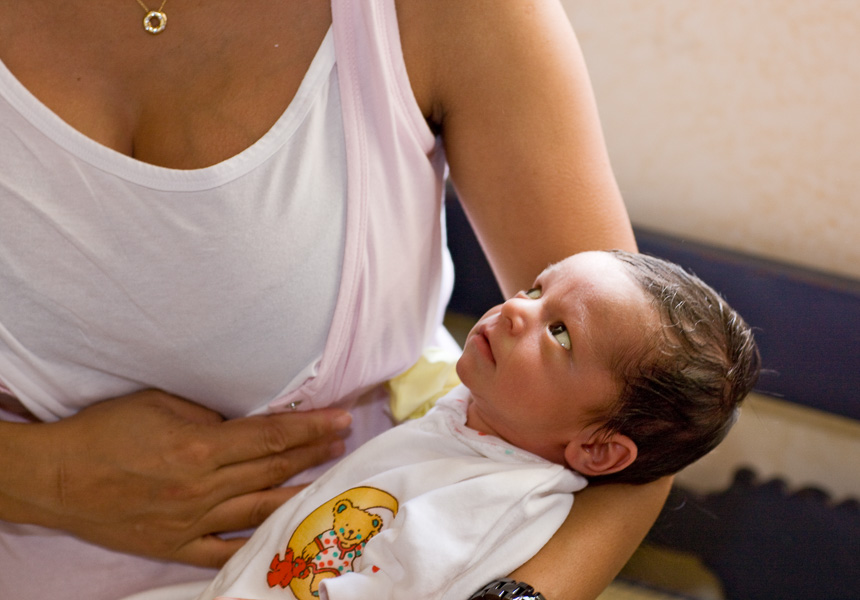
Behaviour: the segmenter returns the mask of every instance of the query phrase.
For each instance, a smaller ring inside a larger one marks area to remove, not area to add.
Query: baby
[[[487,312],[470,333],[456,371],[470,392],[467,426],[496,436],[555,463],[565,464],[588,478],[592,484],[610,482],[645,483],[677,472],[710,451],[723,439],[736,420],[740,403],[757,381],[761,361],[749,326],[709,286],[677,265],[648,256],[617,251],[579,254],[546,269],[531,288]]]
[[[645,483],[680,470],[718,445],[736,419],[739,404],[757,380],[760,358],[749,326],[708,286],[676,265],[652,257],[616,251],[579,253],[545,269],[530,288],[487,312],[471,330],[456,368],[462,384],[440,400],[426,416],[396,427],[365,444],[273,514],[208,586],[199,598],[423,598],[464,600],[490,580],[507,575],[534,555],[558,528],[570,510],[575,490],[603,482]]]

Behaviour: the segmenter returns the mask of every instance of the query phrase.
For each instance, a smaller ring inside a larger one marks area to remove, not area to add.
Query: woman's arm
[[[607,586],[624,565],[644,538],[656,518],[668,494],[673,478],[669,477],[650,484],[639,486],[612,484],[586,489],[576,494],[573,508],[566,521],[540,552],[511,575],[514,579],[528,583],[550,600],[583,600],[596,598]]]
[[[212,567],[222,565],[246,540],[221,538],[211,534],[254,527],[298,490],[294,488],[269,489],[296,473],[321,462],[342,451],[334,430],[348,426],[349,414],[334,410],[254,417],[225,421],[213,411],[160,392],[147,391],[93,405],[67,420],[45,424],[0,423],[0,520],[58,528],[96,544],[130,553]]]
[[[434,2],[396,0],[406,63],[416,98],[428,119],[443,135],[453,183],[506,297],[531,285],[535,276],[548,264],[581,250],[613,248],[636,249],[630,223],[611,169],[586,68],[574,33],[561,6],[554,0],[469,1],[445,0]],[[656,518],[669,489],[669,479],[639,487],[608,485],[581,492],[565,524],[538,555],[514,573],[553,600],[596,597],[626,562]]]
[[[564,12],[555,0],[470,1],[442,0],[433,3],[398,0],[398,12],[406,62],[415,95],[428,120],[441,131],[454,185],[506,297],[527,286],[546,265],[581,250],[613,248],[636,249],[629,220],[610,165],[586,68],[577,42]]]

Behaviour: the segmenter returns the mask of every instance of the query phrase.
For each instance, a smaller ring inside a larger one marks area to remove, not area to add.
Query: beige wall
[[[789,494],[808,485],[827,491],[834,503],[849,499],[860,500],[860,422],[842,418],[764,396],[754,394],[745,400],[739,420],[723,442],[712,452],[680,473],[676,479],[682,486],[704,493],[722,490],[730,485],[737,469],[742,466],[752,467],[760,484],[776,477],[784,480]]]
[[[860,279],[860,5],[854,0],[562,0],[579,38],[589,66],[613,164],[634,223],[697,240]]]

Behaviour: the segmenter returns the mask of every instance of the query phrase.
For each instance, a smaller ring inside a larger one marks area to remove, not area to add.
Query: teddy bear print
[[[303,550],[302,555],[312,575],[310,590],[314,597],[318,595],[320,581],[326,578],[335,577],[353,571],[353,562],[361,555],[364,545],[383,527],[383,521],[380,516],[354,506],[349,499],[341,499],[333,508],[333,524],[332,528],[318,535]]]

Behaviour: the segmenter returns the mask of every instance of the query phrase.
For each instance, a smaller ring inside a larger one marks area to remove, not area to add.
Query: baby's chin
[[[468,386],[467,381],[471,379],[473,372],[469,365],[469,360],[465,355],[466,346],[468,343],[468,338],[466,344],[464,344],[464,351],[458,359],[455,365],[455,370],[460,380]]]

